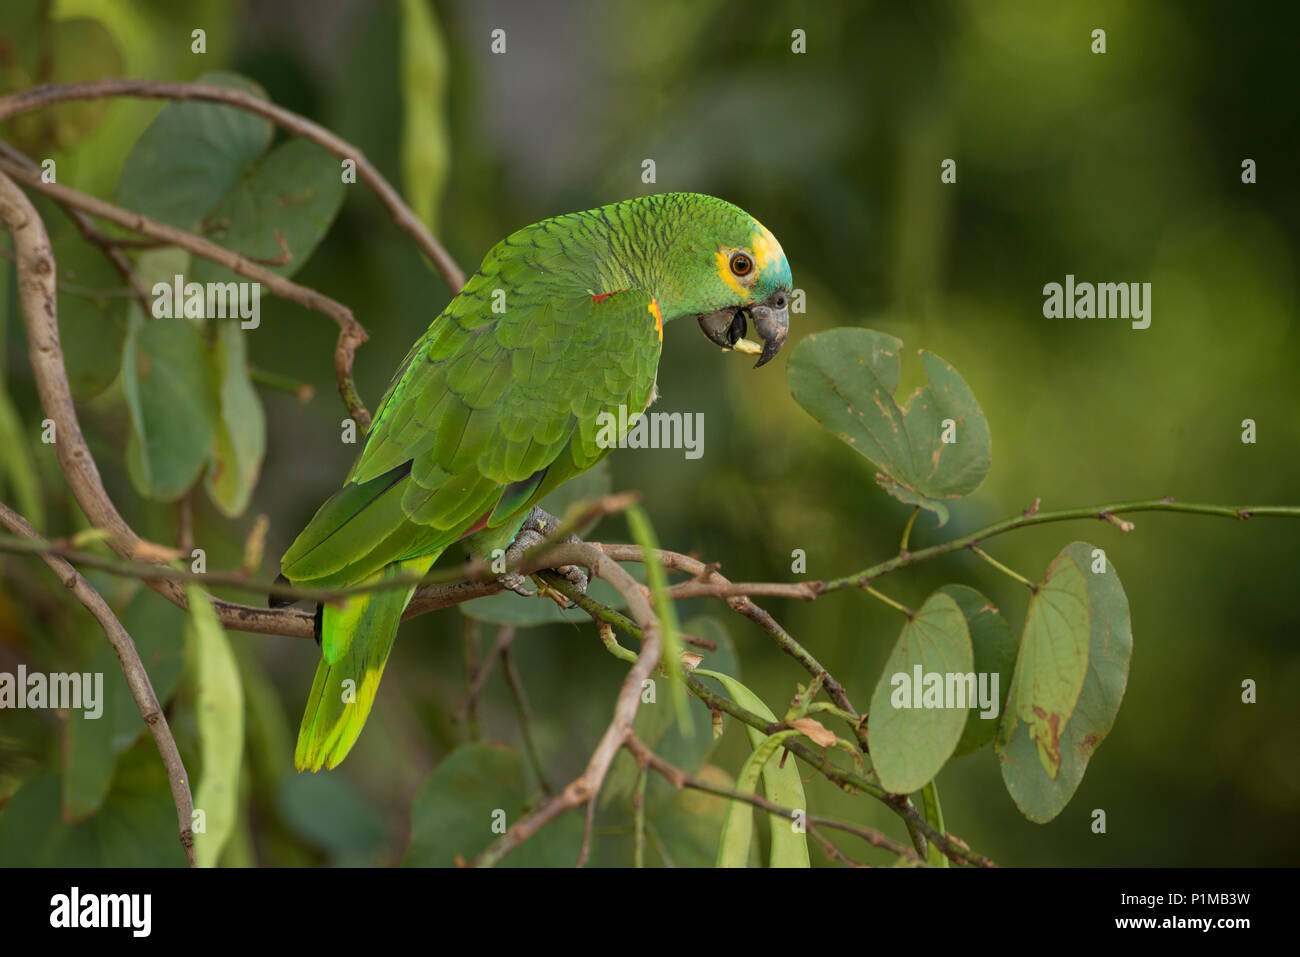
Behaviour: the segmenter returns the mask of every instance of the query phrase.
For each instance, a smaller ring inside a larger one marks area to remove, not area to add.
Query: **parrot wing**
[[[346,485],[322,507],[283,557],[282,572],[291,580],[338,586],[362,580],[387,564],[442,549],[480,527],[504,525],[565,480],[587,469],[609,451],[598,443],[602,412],[616,416],[623,405],[628,417],[643,410],[653,387],[661,345],[662,327],[657,305],[649,294],[638,290],[553,297],[537,303],[506,303],[504,313],[492,313],[492,294],[478,275],[412,349],[379,408],[364,447]]]

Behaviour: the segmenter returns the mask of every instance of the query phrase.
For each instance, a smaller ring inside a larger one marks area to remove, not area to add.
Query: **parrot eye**
[[[752,272],[754,267],[753,260],[746,253],[740,252],[735,252],[730,259],[730,269],[736,276],[741,277],[748,275]]]

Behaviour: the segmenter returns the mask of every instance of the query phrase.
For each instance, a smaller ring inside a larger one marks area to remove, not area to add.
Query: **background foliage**
[[[19,43],[27,2],[0,12],[0,79],[6,88],[111,74],[181,80],[229,70],[356,143],[412,200],[466,269],[509,230],[551,215],[662,189],[714,192],[750,210],[779,236],[809,302],[790,339],[847,324],[875,328],[951,361],[981,401],[997,455],[980,490],[953,506],[945,538],[1023,510],[1165,495],[1231,504],[1294,500],[1300,437],[1296,276],[1300,199],[1294,180],[1297,110],[1291,54],[1293,23],[1223,5],[966,3],[883,4],[726,3],[270,3],[70,0],[53,4],[60,27],[46,62]],[[1073,536],[1100,544],[1124,571],[1136,643],[1120,717],[1068,808],[1049,825],[1029,824],[1007,796],[991,749],[952,761],[941,774],[948,828],[1003,864],[1284,864],[1300,859],[1300,694],[1292,579],[1295,531],[1286,524],[1144,514],[1128,536],[1108,525],[1030,530],[996,541],[998,558],[1034,578]],[[877,487],[859,456],[815,425],[789,396],[781,357],[762,371],[722,355],[686,324],[667,329],[658,409],[706,413],[706,455],[692,462],[673,450],[613,455],[612,487],[640,490],[661,544],[719,562],[732,580],[787,580],[792,549],[806,549],[809,578],[841,575],[893,554],[907,509]],[[339,774],[295,776],[291,743],[317,654],[307,642],[229,633],[244,697],[246,744],[226,864],[445,862],[438,834],[420,830],[421,805],[454,806],[456,765],[440,760],[467,737],[451,715],[464,692],[460,615],[448,610],[405,624],[369,728]],[[181,863],[163,773],[121,686],[100,723],[11,710],[0,715],[0,862]],[[236,567],[255,515],[270,516],[267,556],[277,556],[344,475],[355,449],[341,444],[332,373],[334,330],[321,317],[268,298],[247,349],[267,427],[259,483],[196,496],[195,534],[213,568]],[[358,385],[372,407],[407,348],[449,296],[370,194],[356,189],[295,279],[352,306],[372,336],[357,358]],[[133,448],[134,384],[119,374],[123,349],[187,350],[192,344],[133,340],[127,302],[60,295],[61,327],[88,437],[113,498],[145,537],[174,541],[176,507],[162,504],[147,445]],[[554,782],[575,775],[604,727],[624,667],[601,652],[587,623],[530,628],[514,648],[535,711],[539,753]],[[9,265],[0,270],[0,492],[49,536],[84,527],[40,429]],[[114,670],[100,633],[45,569],[25,558],[0,558],[0,670]],[[0,134],[58,162],[60,182],[125,203],[130,153],[162,104],[126,101],[63,106]],[[762,602],[865,703],[898,633],[893,611],[849,591],[809,603]],[[200,778],[193,651],[180,611],[120,580],[91,575],[140,645],[197,782]],[[1087,281],[1151,281],[1152,325],[1043,319],[1041,287],[1069,273]],[[649,818],[689,863],[710,863],[726,803],[651,782]],[[1030,596],[964,552],[890,579],[890,593],[913,607],[950,580],[974,583],[1018,624]],[[769,702],[787,701],[805,675],[741,620],[724,618],[744,681]],[[68,280],[101,290],[121,283],[58,215],[40,203]],[[627,861],[629,769],[611,780],[595,859]],[[805,783],[812,807],[903,835],[889,812],[814,779]],[[483,737],[519,749],[517,721],[499,675],[487,684]],[[478,757],[518,802],[535,788],[519,757],[484,744]],[[579,817],[567,816],[510,862],[568,859]],[[750,746],[732,722],[707,761],[736,774]],[[243,190],[256,191],[255,165],[289,148],[250,129]],[[663,727],[657,749],[682,764],[710,743]],[[213,445],[202,441],[162,492],[193,482]],[[315,387],[310,403],[262,383],[278,375]],[[197,219],[235,197],[221,195],[174,214]],[[912,544],[936,542],[933,517],[921,516]],[[1260,681],[1259,704],[1240,705],[1240,681]],[[488,32],[507,29],[507,54],[489,54]],[[188,52],[193,27],[207,29],[208,54]],[[793,27],[808,31],[808,54],[788,52]],[[958,160],[958,184],[939,184],[943,158]],[[903,386],[923,384],[920,362],[903,362]],[[1107,29],[1108,54],[1088,52],[1093,28]],[[1088,830],[1094,807],[1107,809],[1108,835]],[[1258,161],[1258,185],[1240,183],[1244,157]],[[630,540],[618,518],[591,536]],[[1245,417],[1259,423],[1258,445],[1240,443]],[[640,182],[645,157],[657,160],[658,183]],[[720,612],[699,600],[683,616]]]

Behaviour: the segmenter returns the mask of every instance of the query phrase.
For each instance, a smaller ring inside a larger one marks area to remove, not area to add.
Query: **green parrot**
[[[783,250],[772,233],[746,212],[718,198],[692,193],[667,193],[639,198],[546,220],[515,232],[489,250],[480,267],[413,346],[381,401],[363,446],[342,488],[324,503],[281,559],[281,577],[296,585],[335,589],[397,576],[422,576],[449,546],[464,541],[474,556],[511,545],[542,497],[603,459],[612,444],[600,429],[601,413],[634,417],[654,400],[664,323],[694,315],[708,338],[723,349],[756,354],[761,367],[780,351],[788,333],[791,275]],[[350,752],[366,721],[413,586],[359,593],[317,609],[321,657],[299,732],[294,763],[299,770],[333,768]],[[745,338],[748,320],[763,344]]]

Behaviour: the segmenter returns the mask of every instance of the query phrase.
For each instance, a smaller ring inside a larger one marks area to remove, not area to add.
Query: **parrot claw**
[[[525,520],[519,532],[505,553],[506,561],[512,564],[520,559],[527,551],[543,541],[548,533],[559,524],[558,519],[538,507],[534,507]],[[524,597],[535,597],[538,592],[527,585],[527,577],[515,572],[508,572],[497,579],[506,588]],[[588,573],[578,565],[564,565],[553,570],[573,584],[578,591],[585,594],[589,581]],[[577,535],[565,536],[564,542],[581,542]]]
[[[574,585],[579,592],[585,595],[589,582],[589,576],[586,570],[577,565],[565,565],[552,569],[559,575]]]
[[[530,598],[537,596],[537,591],[529,586],[528,578],[516,572],[510,572],[501,576],[497,580],[503,587],[522,597]]]

